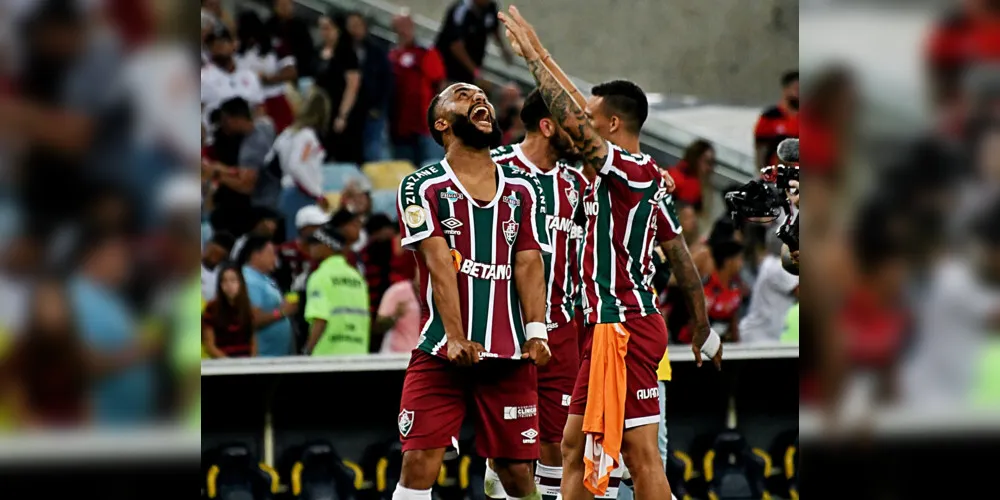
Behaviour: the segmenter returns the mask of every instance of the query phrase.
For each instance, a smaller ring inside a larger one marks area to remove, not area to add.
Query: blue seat
[[[356,164],[348,163],[328,163],[323,166],[323,184],[324,192],[341,192],[352,180],[356,180],[368,184],[368,180]]]
[[[396,197],[396,191],[386,189],[373,192],[371,195],[372,211],[374,213],[381,213],[386,215],[392,220],[397,220]]]

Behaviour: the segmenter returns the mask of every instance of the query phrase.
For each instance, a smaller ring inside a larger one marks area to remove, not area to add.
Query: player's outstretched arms
[[[525,32],[528,37],[531,44],[539,56],[543,64],[557,81],[562,85],[581,109],[586,109],[586,100],[582,94],[569,77],[559,66],[544,47],[541,42],[533,26],[524,19],[521,15],[517,7],[513,5],[509,7],[509,15],[526,28]]]
[[[509,14],[499,13],[500,19],[506,26],[506,34],[515,52],[525,60],[554,119],[569,134],[589,165],[599,171],[605,164],[609,153],[606,141],[590,125],[584,109],[574,98],[570,91],[553,75],[543,62],[541,56],[532,42],[533,30],[517,12],[516,8],[511,7]]]
[[[420,242],[419,250],[429,271],[434,303],[441,317],[447,337],[447,356],[450,361],[462,366],[478,363],[480,359],[480,353],[484,351],[483,345],[467,340],[461,319],[460,304],[455,265],[445,238],[434,236]]]
[[[514,272],[515,285],[519,295],[525,323],[525,332],[527,339],[522,349],[522,359],[531,359],[538,366],[546,365],[551,356],[547,340],[547,327],[545,322],[546,300],[546,288],[544,267],[540,250],[521,250],[515,254]]]
[[[683,237],[676,237],[668,241],[663,242],[661,246],[669,262],[677,284],[682,290],[694,323],[694,329],[692,341],[692,347],[698,367],[702,365],[702,352],[711,358],[717,369],[721,369],[722,347],[718,334],[712,331],[708,319],[703,284],[685,241]]]

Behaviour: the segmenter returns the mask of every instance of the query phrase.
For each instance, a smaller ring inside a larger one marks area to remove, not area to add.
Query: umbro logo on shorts
[[[561,404],[562,402],[562,406],[570,406],[571,404],[571,395],[567,394],[563,394]]]
[[[522,442],[525,444],[534,444],[538,435],[538,431],[532,428],[530,428],[525,431],[521,432],[523,438]]]
[[[520,406],[514,407],[508,406],[504,407],[504,420],[513,420],[534,417],[537,413],[537,407],[533,404],[528,406]]]

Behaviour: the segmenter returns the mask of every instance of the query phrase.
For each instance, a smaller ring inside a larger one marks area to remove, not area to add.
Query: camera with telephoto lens
[[[741,220],[757,224],[769,224],[779,218],[784,213],[788,215],[777,231],[778,238],[793,252],[799,250],[799,235],[798,212],[793,213],[791,205],[786,193],[790,188],[790,180],[799,181],[799,167],[779,164],[762,168],[761,178],[752,180],[746,184],[725,194],[725,199],[731,218],[735,221]],[[798,139],[789,139],[779,144],[778,150],[779,158],[786,163],[798,163]]]

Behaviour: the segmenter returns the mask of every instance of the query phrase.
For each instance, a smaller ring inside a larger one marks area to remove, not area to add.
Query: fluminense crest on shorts
[[[398,426],[400,433],[403,437],[406,437],[412,428],[414,420],[414,412],[403,409],[400,413],[398,417]]]

